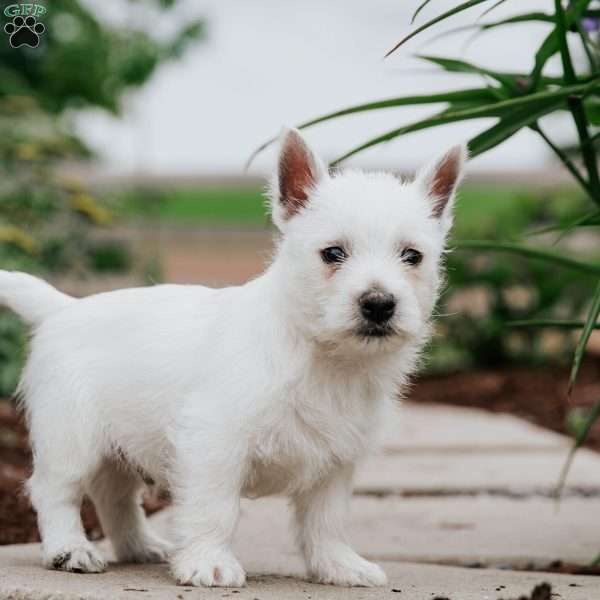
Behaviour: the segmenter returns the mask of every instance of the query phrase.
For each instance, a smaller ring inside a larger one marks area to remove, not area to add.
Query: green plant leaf
[[[548,60],[560,50],[560,35],[557,25],[551,33],[547,36],[535,55],[535,65],[531,75],[536,87],[539,85],[543,70]],[[576,20],[580,19],[585,11],[591,0],[574,0],[565,12],[565,25],[566,29],[570,28]]]
[[[374,146],[391,140],[402,135],[437,126],[457,121],[463,120],[463,118],[455,116],[469,111],[459,111],[459,113],[451,113],[445,110],[428,118],[414,122],[371,139],[364,143],[352,149],[336,159],[330,165],[335,166],[355,154]]]
[[[483,76],[487,76],[495,80],[505,87],[511,90],[517,89],[518,85],[518,76],[511,74],[506,74],[480,67],[462,60],[426,55],[417,55],[417,58],[436,64],[448,72],[465,73],[478,74]],[[528,78],[525,75],[523,79]]]
[[[451,35],[472,30],[478,30],[473,37],[477,37],[480,34],[498,27],[514,24],[532,22],[543,22],[554,23],[554,16],[543,12],[533,12],[510,17],[497,21],[485,23],[477,23],[469,24],[454,28],[440,33],[429,39],[426,43],[428,44]],[[531,76],[528,73],[526,77]]]
[[[432,19],[411,32],[403,38],[391,49],[384,55],[387,57],[397,50],[401,46],[409,40],[430,27],[452,16],[479,4],[480,4],[489,0],[468,0]]]
[[[544,115],[554,111],[563,103],[563,99],[556,99],[549,101],[541,101],[539,105],[532,108],[527,107],[513,112],[501,118],[499,122],[470,140],[468,145],[470,156],[474,157],[485,152],[498,145],[515,134],[523,128],[534,123]]]
[[[575,163],[571,159],[568,154],[564,149],[553,142],[551,138],[547,135],[541,127],[540,122],[535,122],[537,123],[530,124],[530,128],[534,131],[538,133],[548,146],[555,154],[563,164],[569,171],[585,192],[586,194],[591,195],[592,191],[588,181],[584,177]]]
[[[357,105],[323,115],[302,123],[296,126],[300,129],[308,128],[326,121],[350,115],[369,111],[413,105],[421,105],[447,103],[454,104],[458,103],[483,104],[496,101],[500,93],[498,89],[491,87],[484,87],[462,90],[445,92],[434,94],[399,97]],[[259,146],[250,156],[246,163],[245,167],[246,171],[257,155],[278,139],[275,135]]]
[[[598,160],[595,147],[590,143],[590,135],[582,97],[574,96],[568,99],[569,110],[572,114],[577,131],[584,164],[587,172],[591,198],[600,206],[600,175],[598,169]],[[570,52],[567,39],[568,24],[566,14],[562,5],[562,0],[554,0],[555,5],[556,23],[555,34],[560,52],[565,80],[568,84],[576,83],[577,78]],[[580,9],[580,13],[589,4],[589,0],[582,0],[571,4],[570,10]]]
[[[415,21],[417,17],[420,13],[426,6],[432,0],[424,0],[418,7],[413,14],[411,18],[411,26]]]
[[[542,319],[534,319],[530,320],[510,321],[504,323],[508,326],[513,327],[531,327],[535,328],[542,327],[558,328],[563,329],[583,329],[585,326],[585,322],[574,320],[564,320]],[[595,324],[592,329],[600,329],[600,324]]]
[[[555,0],[555,10],[556,26],[555,33],[561,57],[565,79],[569,84],[576,82],[576,76],[570,55],[567,37],[567,30],[566,16],[562,4],[562,0]]]
[[[573,363],[569,379],[568,392],[568,397],[570,397],[577,378],[578,373],[584,357],[588,342],[592,332],[596,327],[600,312],[600,280],[593,297],[591,306],[586,320],[585,325],[578,342],[575,351]]]
[[[592,211],[573,222],[565,226],[566,229],[571,229],[576,227],[591,226],[595,226],[600,225],[600,211]]]
[[[482,87],[434,94],[400,97],[358,105],[330,113],[302,123],[297,128],[304,129],[331,119],[367,111],[411,105],[417,105],[447,103],[455,103],[484,104],[502,99],[498,89],[491,87]]]
[[[600,211],[592,211],[592,212],[582,217],[573,224],[568,226],[568,228],[587,226],[595,226],[600,225]]]
[[[574,229],[579,227],[594,226],[600,225],[600,211],[596,210],[588,212],[584,215],[568,221],[534,230],[529,233],[530,236],[540,235],[557,231],[562,232],[557,241],[559,241]]]
[[[519,23],[532,22],[543,22],[554,23],[554,19],[553,15],[542,12],[532,12],[530,13],[526,13],[505,18],[498,21],[487,23],[482,23],[474,26],[485,30],[489,30],[501,26]]]
[[[594,405],[591,410],[580,429],[576,434],[574,443],[570,450],[560,475],[555,494],[555,498],[559,500],[564,487],[569,470],[576,452],[584,443],[592,427],[600,416],[600,398]]]
[[[581,21],[577,20],[575,23],[575,26],[579,35],[584,51],[586,55],[591,73],[597,72],[598,68],[597,61],[595,55],[595,50],[593,42],[591,41],[588,33],[584,29],[581,24]]]
[[[478,20],[483,18],[493,11],[505,2],[507,0],[497,0],[497,2],[490,7],[485,10],[479,17]]]
[[[600,87],[600,81],[593,81],[588,83],[568,86],[555,90],[545,91],[500,101],[496,103],[454,112],[446,110],[424,119],[393,130],[371,139],[364,143],[352,149],[334,161],[331,165],[337,165],[342,161],[366,149],[391,140],[402,135],[424,129],[459,121],[489,117],[501,117],[522,108],[538,112],[540,105],[547,112],[554,109],[547,107],[554,106],[554,101],[564,100],[573,95],[578,94],[585,96],[595,89]],[[561,102],[556,102],[556,106],[560,106]],[[524,118],[520,112],[519,117]]]
[[[594,97],[595,98],[587,98],[584,102],[584,108],[585,112],[588,122],[594,125],[600,125],[600,100]]]
[[[489,77],[495,79],[500,82],[508,89],[512,92],[517,92],[520,94],[527,92],[531,93],[535,91],[532,86],[533,80],[529,73],[506,72],[500,72],[486,69],[458,59],[448,59],[444,57],[436,57],[425,55],[415,55],[419,58],[434,62],[449,72],[455,72],[475,74]],[[538,82],[540,86],[553,85],[565,85],[565,81],[563,77],[559,76],[541,76]],[[594,75],[580,78],[576,81],[583,84],[599,78],[600,76],[596,74]]]
[[[474,250],[506,253],[519,255],[529,259],[538,260],[551,263],[561,267],[578,271],[587,275],[600,276],[600,265],[574,259],[567,256],[550,251],[509,242],[494,242],[482,240],[460,240],[453,243],[454,247],[461,250]]]

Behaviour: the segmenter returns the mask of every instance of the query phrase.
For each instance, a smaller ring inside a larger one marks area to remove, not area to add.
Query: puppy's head
[[[454,147],[423,169],[412,183],[404,183],[391,174],[348,171],[332,176],[296,130],[287,130],[282,137],[278,168],[271,191],[272,218],[282,233],[277,268],[281,270],[280,280],[286,291],[286,307],[295,321],[315,342],[337,349],[367,352],[388,351],[410,340],[421,340],[426,333],[440,282],[440,265],[446,237],[452,223],[452,205],[466,158],[465,146]]]

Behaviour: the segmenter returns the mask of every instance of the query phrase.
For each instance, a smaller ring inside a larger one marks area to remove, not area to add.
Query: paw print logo
[[[42,23],[38,22],[35,17],[31,15],[25,18],[21,16],[17,16],[13,18],[12,22],[7,23],[4,27],[4,31],[10,35],[9,41],[12,48],[18,48],[24,45],[34,48],[38,47],[40,39],[39,36],[45,32],[45,27]]]

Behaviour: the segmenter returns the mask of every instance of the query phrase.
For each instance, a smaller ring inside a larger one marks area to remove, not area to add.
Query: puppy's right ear
[[[287,221],[307,205],[311,192],[328,171],[320,159],[314,154],[298,131],[294,129],[285,129],[282,133],[277,173],[271,191],[272,214],[274,223],[282,230]]]

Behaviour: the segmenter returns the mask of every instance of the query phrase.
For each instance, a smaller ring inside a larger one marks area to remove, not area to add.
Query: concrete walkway
[[[600,577],[550,574],[543,570],[557,570],[557,565],[586,566],[600,553],[600,456],[584,450],[576,458],[558,511],[552,495],[569,443],[561,436],[537,428],[515,418],[466,409],[405,404],[398,421],[389,424],[381,451],[363,466],[358,475],[349,535],[363,555],[381,562],[391,579],[387,587],[375,590],[334,588],[305,582],[302,563],[293,544],[286,502],[278,497],[245,503],[236,542],[236,550],[249,575],[248,586],[242,590],[220,589],[207,590],[173,585],[165,565],[111,565],[109,572],[99,575],[76,575],[42,570],[38,544],[0,547],[0,598],[46,599],[154,599],[235,598],[242,600],[345,598],[397,598],[401,600],[431,600],[437,597],[455,600],[488,600],[529,598],[534,586],[547,581],[552,587],[552,600],[600,600]],[[153,518],[156,528],[165,529],[169,516],[167,511]]]

